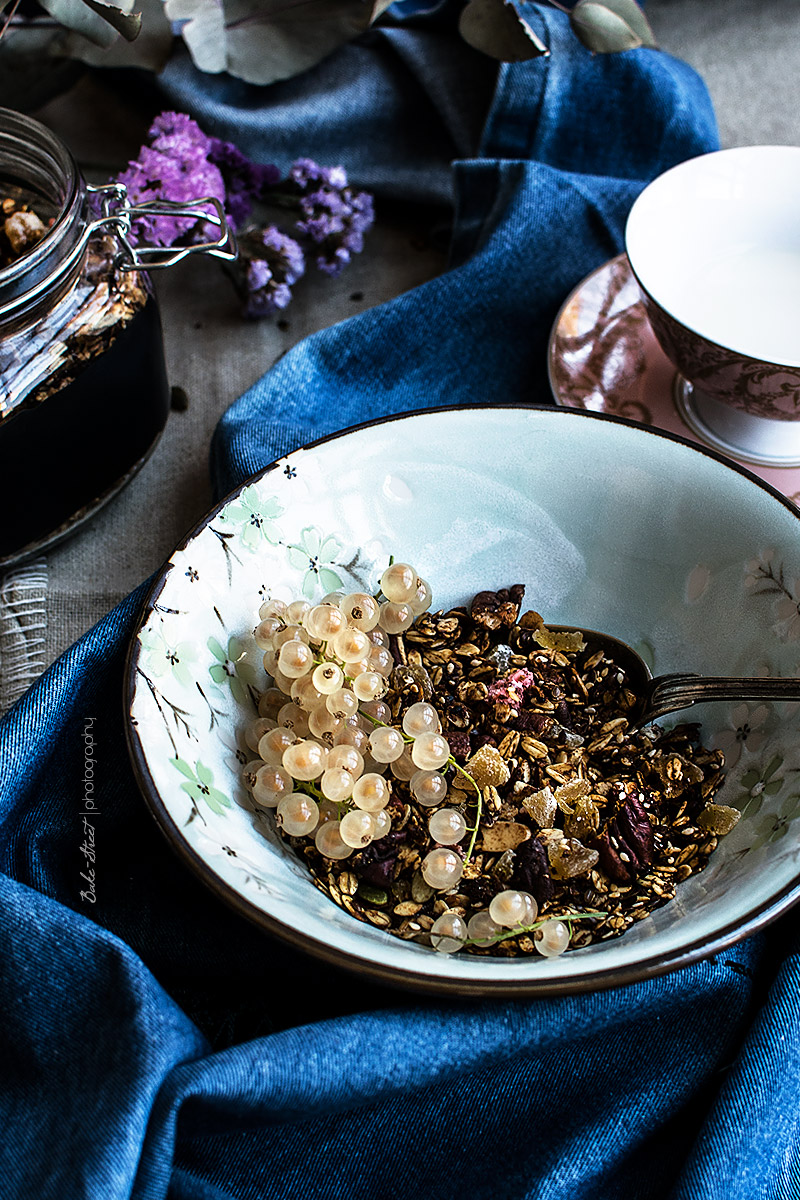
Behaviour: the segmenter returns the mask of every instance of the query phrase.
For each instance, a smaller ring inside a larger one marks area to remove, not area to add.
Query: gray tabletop
[[[157,276],[156,287],[161,309],[170,383],[186,391],[188,408],[173,412],[152,457],[129,485],[69,541],[0,579],[0,711],[7,707],[43,669],[125,595],[160,566],[173,547],[209,507],[208,449],[213,429],[222,412],[298,339],[415,286],[442,270],[444,258],[416,229],[379,218],[362,253],[337,280],[315,275],[300,281],[285,320],[243,321],[230,285],[215,262],[194,260]],[[647,10],[662,47],[690,62],[704,76],[715,102],[723,145],[800,143],[800,4],[788,0],[649,0]],[[71,146],[89,179],[105,180],[138,153],[148,122],[92,76],[36,114]],[[87,440],[86,457],[97,451]]]

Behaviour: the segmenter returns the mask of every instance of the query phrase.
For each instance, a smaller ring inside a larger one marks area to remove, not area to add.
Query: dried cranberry
[[[624,884],[630,883],[635,879],[636,871],[630,859],[626,862],[620,858],[620,853],[628,853],[627,847],[623,848],[620,843],[613,820],[603,833],[589,843],[590,848],[595,849],[599,855],[598,866],[608,877],[616,882]]]
[[[517,887],[530,893],[541,907],[552,898],[554,890],[553,881],[550,874],[547,852],[542,842],[534,836],[517,847],[514,877],[513,881]]]
[[[471,747],[469,734],[465,731],[457,730],[447,732],[447,739],[452,756],[459,762],[465,762],[471,753]]]
[[[651,865],[653,856],[653,828],[647,813],[642,804],[640,794],[635,791],[630,793],[617,814],[616,821],[621,836],[636,856],[638,868]]]
[[[487,907],[498,890],[496,883],[485,876],[472,879],[462,879],[459,885],[460,890],[467,895],[474,908]]]
[[[520,732],[531,733],[540,738],[552,736],[556,727],[555,723],[551,717],[546,714],[534,712],[523,709],[513,721],[513,728]]]
[[[638,793],[634,791],[626,795],[615,817],[608,824],[602,834],[589,844],[599,853],[599,866],[611,879],[624,884],[632,883],[640,871],[652,863],[653,847],[653,830]]]
[[[400,846],[406,839],[406,831],[400,830],[391,832],[381,839],[372,843],[352,858],[352,868],[356,875],[367,883],[379,888],[387,888],[391,883]]]

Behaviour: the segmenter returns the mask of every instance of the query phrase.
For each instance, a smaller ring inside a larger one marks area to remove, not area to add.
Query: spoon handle
[[[660,716],[702,702],[722,700],[779,700],[800,702],[800,678],[750,678],[701,676],[690,674],[672,674],[658,677],[652,681],[646,706],[648,719],[653,720]]]

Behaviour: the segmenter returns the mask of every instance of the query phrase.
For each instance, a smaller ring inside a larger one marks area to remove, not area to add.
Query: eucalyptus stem
[[[4,36],[12,21],[20,4],[20,0],[15,0],[0,29],[0,40]]]

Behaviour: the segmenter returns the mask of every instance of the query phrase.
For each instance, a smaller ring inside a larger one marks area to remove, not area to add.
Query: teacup
[[[695,157],[667,171],[646,187],[632,207],[625,230],[626,250],[655,335],[678,372],[675,401],[690,427],[704,440],[742,459],[775,465],[800,464],[800,146],[753,146],[724,150]]]

